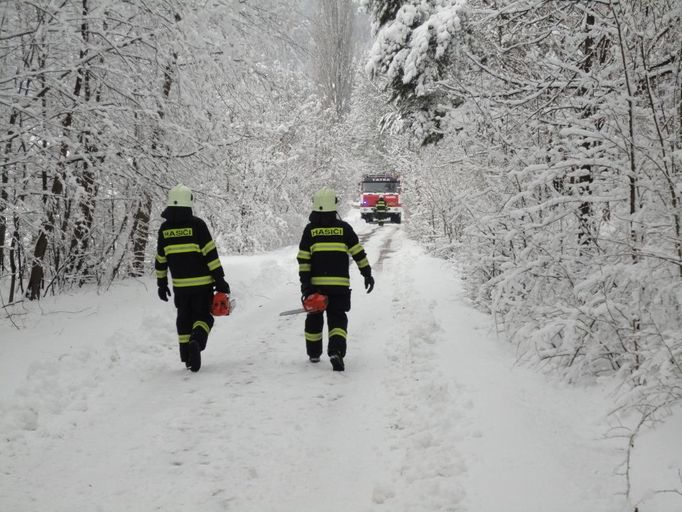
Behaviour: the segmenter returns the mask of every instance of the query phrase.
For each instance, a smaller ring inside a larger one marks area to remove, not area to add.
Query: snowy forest
[[[105,291],[114,281],[152,277],[156,230],[169,188],[181,182],[192,188],[200,212],[212,228],[217,243],[227,254],[255,254],[296,243],[309,214],[312,194],[324,184],[335,188],[347,210],[356,199],[362,174],[392,171],[403,178],[404,231],[434,254],[461,269],[470,302],[492,317],[501,343],[512,344],[520,363],[575,383],[617,382],[620,390],[613,410],[636,412],[643,426],[663,419],[682,404],[682,4],[676,0],[3,0],[0,11],[0,321],[9,323],[20,305],[90,286]]]

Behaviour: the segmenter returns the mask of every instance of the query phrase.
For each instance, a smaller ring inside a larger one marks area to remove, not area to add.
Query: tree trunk
[[[139,277],[144,274],[145,264],[145,256],[149,232],[149,225],[152,207],[152,197],[148,192],[144,191],[134,216],[134,224],[131,232],[133,239],[133,261],[130,275],[134,277]],[[162,89],[162,99],[159,103],[157,112],[160,120],[164,118],[163,101],[169,96],[173,80],[172,74],[174,66],[177,61],[177,53],[172,53],[173,61],[167,64],[164,70],[164,79]],[[154,131],[151,147],[152,153],[158,148],[161,135],[160,127]],[[135,159],[132,164],[137,168],[137,162]],[[179,22],[179,15],[174,18]]]
[[[55,198],[62,194],[63,190],[62,174],[64,170],[60,170],[55,176],[52,185],[51,192],[54,198],[46,203],[46,214],[47,218],[40,230],[34,250],[31,266],[31,272],[27,288],[27,295],[30,300],[39,300],[41,295],[41,291],[44,274],[44,259],[47,251],[48,241],[48,235],[53,232],[55,219],[54,210],[54,204]],[[70,114],[66,114],[69,120],[67,126],[70,125]],[[67,148],[63,146],[62,151],[66,152]]]
[[[8,190],[9,174],[7,163],[9,161],[12,148],[12,144],[13,136],[15,131],[14,127],[16,123],[18,115],[17,110],[13,110],[10,116],[9,121],[8,137],[4,152],[5,157],[0,179],[0,269],[0,274],[5,268],[5,255],[4,250],[7,228],[7,221],[5,216],[5,212],[8,204],[9,196]]]
[[[5,214],[6,207],[8,199],[7,187],[8,185],[8,177],[7,168],[4,166],[2,170],[0,186],[0,276],[5,269],[5,257],[4,248],[6,236],[6,228],[7,224]]]
[[[579,228],[578,235],[578,244],[581,249],[592,244],[594,234],[591,226],[592,222],[592,207],[590,202],[585,201],[581,203],[578,209]],[[585,165],[581,168],[583,172],[574,181],[577,186],[577,192],[580,197],[591,195],[591,184],[593,180],[593,170],[591,165]],[[587,74],[591,71],[594,63],[594,39],[589,35],[584,39],[583,51],[585,58],[581,67]],[[586,30],[588,33],[594,28],[595,18],[593,14],[589,13],[586,16]],[[582,114],[582,118],[589,119],[593,113],[591,106],[586,106]],[[593,143],[587,140],[582,145],[587,151]],[[582,96],[587,95],[587,91],[583,88],[578,92]]]
[[[637,184],[636,173],[634,120],[635,118],[633,99],[634,92],[630,80],[627,63],[626,54],[626,43],[618,16],[612,4],[611,8],[617,27],[619,40],[621,61],[627,90],[628,114],[628,135],[629,140],[624,141],[627,147],[629,164],[629,173],[628,177],[629,187],[629,200],[630,226],[631,259],[633,263],[639,262],[638,249],[637,234],[633,220],[635,214],[637,210]]]
[[[52,198],[46,201],[46,220],[40,229],[35,247],[31,265],[31,273],[27,289],[27,296],[32,300],[40,299],[42,282],[44,277],[44,261],[48,245],[48,235],[54,233],[58,198],[64,191],[64,177],[66,173],[66,161],[70,148],[66,141],[70,140],[70,132],[73,125],[73,110],[67,112],[61,123],[64,137],[60,147],[60,158],[52,184]],[[73,94],[74,104],[75,109],[81,97],[83,87],[89,88],[89,84],[85,83],[87,71],[82,65],[76,71],[76,77]],[[89,12],[88,5],[88,0],[82,0],[82,6],[83,22],[81,26],[81,34],[87,33],[87,24],[85,20]],[[65,232],[71,210],[70,206],[67,202],[62,218],[61,232]],[[84,41],[83,49],[79,52],[81,60],[88,52],[87,41]],[[59,250],[55,249],[55,256],[56,267],[59,268]]]
[[[586,74],[593,73],[596,64],[605,64],[610,41],[604,36],[596,42],[590,34],[595,26],[595,15],[591,12],[586,13],[585,30],[588,34],[585,38],[583,48],[584,59],[580,67]],[[578,238],[578,244],[581,250],[596,243],[596,238],[593,207],[591,202],[585,200],[578,208],[579,227]],[[591,195],[595,171],[592,165],[583,165],[579,176],[573,181],[577,186],[577,195],[585,197]],[[592,119],[598,112],[598,107],[588,104],[583,109],[581,119]],[[582,145],[586,152],[594,153],[593,148],[599,145],[600,141],[585,140]],[[594,127],[598,132],[601,127],[602,121],[594,119]],[[581,96],[587,96],[588,92],[585,88],[580,88],[577,93]]]
[[[314,61],[314,73],[326,105],[334,110],[337,119],[341,120],[348,111],[353,87],[353,71],[355,57],[354,30],[354,8],[351,0],[326,0],[318,3],[313,35],[315,47]]]
[[[62,142],[60,149],[60,160],[57,164],[57,170],[52,183],[51,194],[52,198],[47,200],[45,205],[47,218],[40,229],[35,247],[31,265],[31,273],[27,289],[27,294],[30,300],[40,300],[44,271],[44,259],[47,251],[48,241],[48,235],[54,231],[55,225],[55,211],[57,207],[56,203],[64,190],[63,177],[65,173],[65,161],[69,152],[68,142]],[[69,132],[73,123],[73,112],[69,111],[61,122],[65,141],[69,139]],[[79,98],[82,86],[82,73],[77,73],[73,96],[75,100]]]
[[[133,258],[132,269],[130,275],[134,277],[140,277],[144,275],[145,267],[145,255],[149,232],[149,227],[152,205],[152,201],[151,197],[147,192],[143,192],[143,197],[139,200],[137,209],[134,215],[134,221],[131,233],[133,236]]]
[[[12,237],[9,254],[11,278],[9,296],[9,302],[13,303],[18,277],[17,260],[20,260],[21,255],[19,253],[20,249],[19,242],[20,238],[19,233],[19,218],[15,214],[14,219],[14,231]]]
[[[78,203],[79,217],[75,224],[70,250],[71,256],[70,271],[79,275],[85,266],[85,260],[89,246],[90,234],[94,219],[95,198],[97,191],[97,186],[95,182],[95,174],[91,169],[89,164],[86,160],[83,164],[83,168],[76,178],[78,184],[84,193],[79,199]],[[81,285],[87,272],[87,267],[85,273],[80,279]]]
[[[95,170],[91,165],[91,161],[88,156],[96,153],[97,149],[91,142],[92,135],[84,129],[79,136],[79,141],[85,152],[85,158],[81,164],[81,168],[76,174],[76,180],[83,193],[79,194],[76,208],[78,217],[75,224],[70,247],[70,253],[69,272],[75,274],[80,274],[83,268],[89,244],[91,230],[94,218],[95,197],[97,192],[97,186],[95,180]],[[89,36],[89,26],[86,20],[89,13],[87,0],[83,0],[83,6],[82,13],[84,21],[81,25],[81,36],[83,44],[83,48],[80,53],[81,61],[85,60],[88,54]],[[83,101],[87,104],[92,100],[92,75],[88,64],[79,70],[83,80]],[[103,159],[98,158],[93,160],[101,163]],[[95,100],[99,99],[99,94],[95,94]],[[82,285],[83,276],[79,279]]]

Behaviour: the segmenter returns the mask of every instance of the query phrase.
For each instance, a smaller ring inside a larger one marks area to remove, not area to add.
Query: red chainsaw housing
[[[230,313],[230,308],[229,297],[226,293],[222,292],[216,292],[214,295],[212,305],[211,312],[213,316],[228,316]]]
[[[303,301],[303,307],[307,313],[317,313],[325,311],[328,304],[328,297],[322,294],[318,293],[314,293],[306,297]]]

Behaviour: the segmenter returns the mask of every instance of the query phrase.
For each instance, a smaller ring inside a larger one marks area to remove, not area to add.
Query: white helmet
[[[192,207],[193,200],[193,196],[191,190],[187,187],[181,184],[178,184],[169,191],[168,198],[168,206],[173,207]]]
[[[326,187],[324,187],[315,193],[313,200],[313,210],[320,212],[335,212],[336,208],[337,198],[335,193],[333,189]]]

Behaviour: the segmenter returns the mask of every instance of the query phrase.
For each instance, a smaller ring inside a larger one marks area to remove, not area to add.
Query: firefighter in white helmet
[[[201,364],[201,353],[206,347],[207,339],[214,322],[211,311],[214,290],[230,294],[230,288],[224,277],[224,273],[215,245],[208,228],[204,221],[192,214],[193,196],[189,188],[181,184],[174,187],[169,191],[167,208],[161,214],[165,220],[161,225],[158,233],[157,252],[155,264],[159,298],[166,302],[171,294],[168,284],[168,270],[171,274],[174,296],[174,303],[177,309],[176,323],[181,361],[193,372],[199,371]]]
[[[351,306],[351,297],[348,254],[353,258],[364,278],[365,288],[369,294],[374,286],[371,268],[364,249],[352,227],[338,217],[336,211],[337,197],[332,189],[324,187],[315,194],[313,200],[313,209],[309,218],[310,223],[305,227],[299,246],[297,258],[299,266],[299,274],[303,299],[314,293],[320,293],[328,297],[327,315],[328,339],[327,352],[334,371],[341,371],[345,369],[344,359],[347,347],[347,313]],[[323,338],[324,312],[308,313],[305,322],[305,335],[307,354],[311,362],[319,362],[323,349]]]

